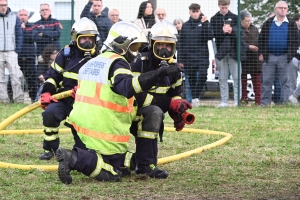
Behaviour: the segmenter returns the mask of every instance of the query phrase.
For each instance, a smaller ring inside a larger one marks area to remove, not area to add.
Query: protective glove
[[[183,68],[177,65],[165,65],[161,66],[158,70],[159,70],[159,75],[162,76],[174,76],[184,71]]]
[[[183,99],[175,99],[171,98],[173,99],[171,100],[169,109],[177,113],[181,114],[187,110],[187,109],[191,109],[192,107],[192,105],[187,101]]]
[[[74,86],[70,95],[71,97],[75,99],[76,94],[78,86]]]
[[[185,124],[185,123],[182,118],[181,116],[182,115],[171,110],[168,111],[170,117],[173,119],[174,123],[174,129],[175,127],[176,131],[180,131],[184,128]]]
[[[53,102],[58,102],[58,100],[57,100],[51,96],[51,93],[47,92],[45,94],[44,92],[41,96],[41,100],[40,98],[41,104],[40,106],[44,111],[48,105]]]
[[[150,89],[158,83],[159,78],[164,77],[170,75],[169,77],[177,76],[181,75],[178,73],[184,70],[181,67],[173,65],[161,65],[157,70],[153,70],[148,72],[142,73],[138,76],[138,81],[143,91],[149,90]]]

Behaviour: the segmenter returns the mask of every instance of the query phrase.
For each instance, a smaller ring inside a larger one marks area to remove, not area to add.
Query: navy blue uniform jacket
[[[175,97],[180,98],[181,90],[181,85],[182,81],[180,72],[178,72],[177,76],[171,77],[166,76],[159,79],[156,85],[149,90],[136,95],[136,98],[139,108],[151,105],[155,105],[161,108],[163,112],[168,112],[170,104],[172,98]],[[131,64],[132,71],[134,76],[138,75],[142,73],[151,71],[155,70],[159,68],[160,60],[155,57],[153,53],[146,52],[141,55],[148,58],[144,61],[142,61],[140,56],[135,62]]]
[[[33,30],[33,38],[37,45],[37,55],[41,55],[45,47],[50,44],[55,44],[59,50],[60,48],[60,42],[59,40],[61,32],[61,25],[59,21],[57,19],[51,18],[51,14],[48,19],[48,20],[43,19],[43,18],[38,21],[34,24],[32,28]],[[44,34],[41,36],[37,35],[40,33]]]

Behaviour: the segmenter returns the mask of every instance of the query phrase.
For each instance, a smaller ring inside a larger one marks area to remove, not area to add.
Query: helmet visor
[[[171,59],[174,55],[176,50],[176,46],[175,42],[169,41],[161,41],[157,40],[159,41],[155,41],[153,45],[153,52],[156,57],[163,60],[167,60]]]
[[[96,45],[95,42],[96,44],[96,36],[93,34],[82,34],[77,37],[76,41],[78,48],[84,51],[93,51],[91,50],[95,49]]]
[[[134,43],[129,46],[130,51],[134,52],[138,51],[141,46],[141,45],[140,41],[139,43]]]

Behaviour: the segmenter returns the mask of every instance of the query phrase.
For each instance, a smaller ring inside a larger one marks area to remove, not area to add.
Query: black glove
[[[160,77],[169,76],[175,75],[174,76],[178,75],[178,73],[183,71],[184,70],[180,67],[175,65],[164,65],[155,70],[139,74],[138,80],[143,91],[149,90],[152,86],[156,85],[156,84]]]
[[[183,68],[177,65],[173,65],[165,66],[166,65],[162,66],[158,69],[160,73],[158,74],[161,76],[175,76],[179,73],[184,71]]]

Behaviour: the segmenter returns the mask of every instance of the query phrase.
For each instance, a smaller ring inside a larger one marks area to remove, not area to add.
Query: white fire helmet
[[[96,50],[96,44],[99,39],[99,32],[98,32],[96,24],[91,20],[85,17],[82,18],[74,23],[71,30],[71,41],[72,43],[76,43],[77,47],[82,50],[87,52],[91,52],[91,54],[94,54]],[[92,37],[92,41],[85,43],[80,43],[80,38],[82,38],[83,37]]]
[[[155,24],[154,24],[150,30],[150,36],[149,34],[150,40],[151,48],[153,52],[156,57],[162,60],[167,60],[172,59],[176,51],[176,44],[177,40],[178,32],[175,26],[171,23],[165,20],[162,21]]]
[[[128,62],[132,62],[138,55],[138,51],[142,44],[144,43],[148,43],[146,37],[140,28],[136,25],[130,22],[122,21],[116,23],[112,26],[110,30],[107,38],[104,42],[101,52],[105,51],[105,50],[114,52],[125,57],[126,58]]]

